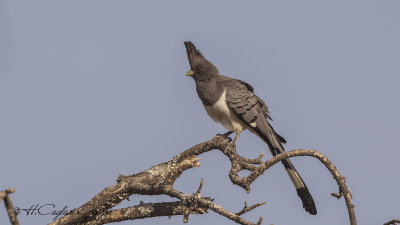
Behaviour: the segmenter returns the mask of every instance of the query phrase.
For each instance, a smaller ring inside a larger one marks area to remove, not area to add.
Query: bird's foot
[[[234,132],[230,131],[229,131],[223,134],[218,133],[217,135],[220,136],[224,137],[224,139],[228,140],[230,143],[232,140],[233,139],[228,136],[230,135]]]
[[[216,134],[219,136],[223,136],[222,137],[230,142],[232,142],[232,138],[228,137],[230,136],[225,136],[222,134],[218,134],[220,133]]]

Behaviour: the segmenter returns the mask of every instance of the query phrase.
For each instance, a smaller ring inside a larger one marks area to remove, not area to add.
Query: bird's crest
[[[186,47],[187,54],[190,66],[193,71],[202,73],[204,75],[218,75],[219,73],[216,67],[204,57],[201,53],[195,46],[192,42],[188,41],[184,42],[184,43]]]
[[[192,42],[188,41],[184,42],[184,43],[186,47],[187,56],[188,56],[189,63],[192,69],[194,69],[194,68],[202,63],[204,63],[206,60],[199,50],[198,50]]]

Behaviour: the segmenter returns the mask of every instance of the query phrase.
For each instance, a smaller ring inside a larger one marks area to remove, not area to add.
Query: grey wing
[[[271,115],[270,117],[268,108],[263,100],[256,95],[254,93],[254,89],[251,85],[244,81],[236,79],[233,79],[236,81],[244,85],[249,92],[253,93],[253,94],[256,99],[258,105],[261,111],[264,115],[267,118],[271,120],[272,120]]]
[[[258,116],[262,115],[262,110],[259,106],[259,103],[256,95],[251,91],[247,87],[241,83],[237,82],[231,82],[227,89],[226,96],[226,100],[228,105],[241,120],[250,126],[251,123],[255,122]]]
[[[263,100],[253,93],[253,89],[250,85],[243,81],[239,80],[234,80],[238,82],[231,82],[227,89],[226,98],[227,103],[229,107],[233,110],[238,117],[248,125],[251,126],[251,123],[255,122],[259,116],[263,116],[267,119],[273,120],[270,116],[268,108]],[[281,143],[286,143],[285,139],[274,131],[273,131]]]
[[[259,106],[261,109],[265,117],[271,120],[272,122],[272,118],[270,117],[268,108],[265,103],[262,99],[255,95],[256,98],[258,102]]]

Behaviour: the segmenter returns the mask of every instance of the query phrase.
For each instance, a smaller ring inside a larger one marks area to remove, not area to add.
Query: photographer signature
[[[13,211],[14,211],[14,214],[19,215],[22,213],[28,215],[50,215],[54,216],[53,221],[54,221],[62,215],[63,216],[71,213],[71,210],[67,210],[68,206],[64,206],[61,210],[55,210],[56,206],[53,204],[41,204],[43,205],[38,204],[34,204],[29,207],[30,208],[25,208],[15,207]]]

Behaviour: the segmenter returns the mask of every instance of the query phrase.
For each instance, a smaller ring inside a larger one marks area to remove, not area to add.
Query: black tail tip
[[[298,195],[301,199],[303,203],[303,207],[306,211],[312,215],[316,215],[317,214],[317,210],[313,199],[307,188],[299,188],[297,189],[296,190]]]

